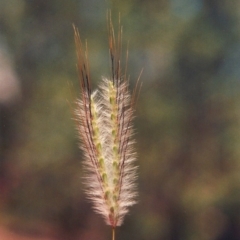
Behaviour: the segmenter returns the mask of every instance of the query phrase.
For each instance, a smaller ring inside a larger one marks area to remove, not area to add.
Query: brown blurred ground
[[[42,240],[47,240],[60,239],[60,236],[58,236],[57,231],[56,233],[53,229],[51,230],[46,230],[48,231],[41,229],[43,230],[31,231],[32,230],[26,231],[22,231],[15,229],[10,229],[12,228],[5,225],[0,225],[0,239],[3,240],[31,240],[35,239]]]

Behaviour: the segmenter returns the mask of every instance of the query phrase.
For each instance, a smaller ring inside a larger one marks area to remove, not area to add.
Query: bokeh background
[[[109,68],[106,15],[107,9],[111,9],[113,21],[117,27],[119,11],[123,28],[123,45],[129,44],[129,66],[130,82],[132,89],[142,68],[144,69],[141,79],[143,83],[136,111],[135,123],[139,171],[138,187],[139,191],[138,204],[131,209],[122,227],[117,230],[117,239],[132,240],[236,240],[240,238],[240,1],[236,0],[69,0],[0,0],[0,224],[10,231],[36,239],[44,235],[54,236],[58,239],[102,240],[111,238],[110,228],[105,225],[101,217],[95,214],[85,197],[81,181],[82,171],[82,154],[78,147],[78,141],[72,116],[71,104],[79,94],[79,84],[76,71],[76,59],[72,23],[78,26],[83,40],[87,38],[91,73],[94,88],[103,76],[109,76]]]

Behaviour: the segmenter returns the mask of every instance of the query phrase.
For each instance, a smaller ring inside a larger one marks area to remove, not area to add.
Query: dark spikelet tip
[[[131,104],[132,109],[135,109],[139,98],[140,93],[142,86],[142,81],[140,81],[141,76],[143,72],[143,68],[140,73],[136,83],[134,89],[132,93]]]
[[[89,98],[91,94],[91,88],[90,73],[89,68],[88,59],[87,42],[85,49],[83,46],[79,32],[76,26],[73,24],[74,35],[76,50],[78,63],[77,61],[78,74],[81,88],[82,93],[83,92],[84,92],[83,96]],[[87,93],[87,97],[86,95]]]
[[[118,83],[117,82],[121,80],[121,58],[122,38],[122,32],[120,24],[120,18],[119,21],[118,32],[116,37],[115,39],[115,34],[113,25],[111,17],[111,11],[108,11],[107,19],[108,25],[108,29],[109,47],[111,71],[111,75],[113,84],[117,87]]]

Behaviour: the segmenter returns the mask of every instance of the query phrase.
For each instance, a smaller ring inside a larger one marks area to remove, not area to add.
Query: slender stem
[[[112,227],[112,240],[115,240],[115,227]]]

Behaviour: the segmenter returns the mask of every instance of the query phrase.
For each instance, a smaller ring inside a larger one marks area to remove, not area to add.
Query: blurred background
[[[111,9],[113,21],[117,27],[119,11],[123,28],[123,45],[129,44],[129,66],[130,82],[132,89],[143,67],[144,69],[141,79],[143,84],[137,106],[135,123],[139,171],[138,187],[139,191],[138,204],[131,209],[122,227],[117,230],[117,239],[132,240],[235,240],[240,239],[240,1],[236,0],[107,0],[0,0],[0,7],[0,235],[3,240],[13,239],[13,235],[18,239],[44,239],[95,240],[111,239],[111,232],[100,217],[93,212],[90,203],[86,200],[81,182],[82,170],[81,164],[82,154],[78,147],[78,141],[72,116],[71,104],[79,94],[79,85],[76,69],[76,59],[72,23],[78,26],[83,40],[87,39],[88,43],[91,74],[94,88],[103,76],[109,76],[108,46],[106,17],[107,9]],[[2,237],[3,232],[10,235]]]

